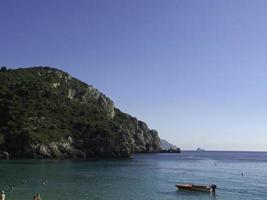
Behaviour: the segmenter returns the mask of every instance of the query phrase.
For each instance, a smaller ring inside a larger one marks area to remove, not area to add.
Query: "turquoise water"
[[[104,200],[140,200],[145,199],[150,200],[204,200],[208,199],[225,200],[236,200],[240,199],[244,200],[263,200],[267,199],[267,153],[245,152],[184,152],[180,154],[143,154],[135,155],[133,160],[82,161],[25,160],[18,160],[0,161],[0,189],[6,189],[12,185],[15,186],[13,190],[6,193],[7,200],[30,200],[35,193],[41,193],[43,200],[83,200],[87,199]],[[205,193],[181,191],[176,191],[175,184],[187,182],[209,184],[216,184],[218,188],[215,196]],[[240,175],[244,172],[244,176]]]

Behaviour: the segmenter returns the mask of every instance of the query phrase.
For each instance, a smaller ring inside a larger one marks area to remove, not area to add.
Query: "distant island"
[[[9,69],[2,67],[0,71],[0,113],[1,117],[0,126],[0,158],[66,158],[79,159],[102,158],[129,158],[132,153],[149,152],[162,152],[162,147],[160,139],[156,130],[149,129],[146,123],[128,114],[121,111],[115,107],[113,101],[93,87],[73,77],[67,73],[57,69],[49,67],[38,67],[15,69]]]
[[[201,148],[197,148],[196,151],[206,151],[206,150]]]

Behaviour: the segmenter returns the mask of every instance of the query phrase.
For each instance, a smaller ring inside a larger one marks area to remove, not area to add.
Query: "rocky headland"
[[[178,147],[177,147],[174,145],[163,139],[160,140],[162,148],[161,154],[162,153],[181,153],[181,149]]]
[[[132,153],[149,152],[161,152],[162,148],[157,131],[148,128],[147,124],[128,114],[121,111],[115,107],[113,101],[92,86],[78,80],[67,73],[57,69],[49,67],[38,67],[15,69],[7,69],[3,66],[0,71],[0,113],[1,117],[0,124],[0,157],[7,158],[68,158],[79,159],[102,158],[129,158]]]

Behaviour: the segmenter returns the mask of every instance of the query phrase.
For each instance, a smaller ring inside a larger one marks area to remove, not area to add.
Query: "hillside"
[[[72,77],[68,73],[49,67],[32,67],[34,68],[12,69],[1,68],[0,75],[0,150],[8,152],[10,157],[67,158],[81,158],[85,159],[99,157],[130,157],[131,153],[138,152],[157,152],[161,151],[161,147],[160,140],[156,131],[149,129],[145,123],[119,110],[110,99],[93,87]]]

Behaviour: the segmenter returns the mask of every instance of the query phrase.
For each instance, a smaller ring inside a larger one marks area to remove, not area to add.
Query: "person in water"
[[[5,192],[3,190],[1,193],[1,200],[5,200]]]
[[[36,195],[37,199],[35,200],[42,200],[41,197],[41,195],[39,194]]]

